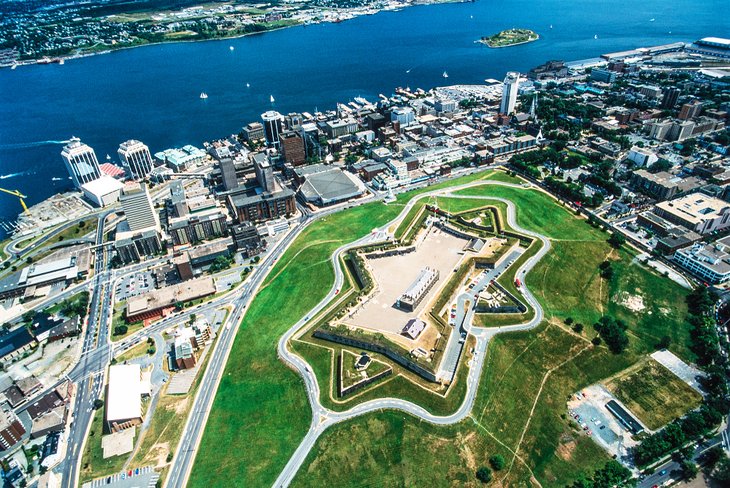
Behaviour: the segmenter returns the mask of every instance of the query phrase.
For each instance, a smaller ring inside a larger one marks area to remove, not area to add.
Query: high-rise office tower
[[[144,178],[153,170],[153,161],[148,147],[143,143],[137,140],[129,140],[119,145],[118,153],[120,160],[130,176],[137,178]]]
[[[678,118],[684,120],[688,120],[697,117],[700,113],[702,109],[702,103],[698,100],[693,100],[692,102],[683,104],[681,108],[679,113]]]
[[[515,72],[508,72],[504,81],[503,86],[502,100],[500,106],[500,113],[509,114],[513,113],[516,105],[519,82],[519,73]]]
[[[101,173],[96,155],[93,149],[87,145],[81,142],[79,138],[73,137],[63,149],[61,155],[75,187],[78,188],[87,183],[95,180],[101,177]]]
[[[219,166],[221,171],[224,190],[228,191],[236,188],[239,186],[238,183],[235,166],[233,160],[230,158],[222,158],[219,162]]]
[[[270,144],[279,148],[280,140],[280,136],[282,129],[284,118],[279,112],[273,111],[267,111],[261,115],[263,123],[265,139]]]
[[[273,169],[266,155],[262,153],[254,154],[254,168],[257,180],[264,192],[268,192],[270,193],[276,191],[273,173]]]
[[[305,142],[299,133],[293,131],[283,132],[280,139],[282,152],[286,162],[294,166],[298,166],[306,162]]]
[[[681,90],[677,88],[668,88],[664,90],[661,104],[661,108],[666,109],[670,109],[674,107],[677,103]]]
[[[158,216],[146,186],[143,184],[132,183],[125,186],[122,192],[120,199],[130,231],[138,231],[152,227],[159,231],[160,227]]]

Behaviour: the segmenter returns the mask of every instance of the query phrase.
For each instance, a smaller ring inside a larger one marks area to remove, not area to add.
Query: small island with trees
[[[491,36],[481,38],[478,42],[487,45],[488,47],[495,48],[508,47],[535,41],[539,39],[539,35],[534,31],[527,29],[520,29],[515,28],[505,30]]]

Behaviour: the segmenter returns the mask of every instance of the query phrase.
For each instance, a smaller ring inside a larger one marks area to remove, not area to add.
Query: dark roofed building
[[[287,187],[279,191],[250,195],[245,193],[233,194],[228,196],[228,202],[235,215],[238,222],[258,222],[272,219],[295,213],[296,209],[296,205],[293,191]]]
[[[5,334],[0,337],[0,362],[5,363],[15,359],[34,347],[38,343],[26,327],[19,327]]]
[[[411,318],[406,324],[402,330],[401,334],[414,340],[422,333],[425,328],[426,324],[421,320],[415,318]]]
[[[260,254],[265,247],[256,227],[251,224],[240,224],[234,226],[231,228],[234,244],[236,249],[245,253],[247,258]]]
[[[298,191],[301,198],[306,201],[321,206],[329,205],[345,201],[359,196],[363,194],[365,189],[361,182],[354,177],[336,167],[328,166],[323,166],[319,172],[312,172],[304,176],[305,181],[300,187]]]
[[[606,407],[619,421],[627,429],[634,434],[642,433],[644,430],[643,426],[625,409],[617,402],[614,400],[610,400],[606,405]]]

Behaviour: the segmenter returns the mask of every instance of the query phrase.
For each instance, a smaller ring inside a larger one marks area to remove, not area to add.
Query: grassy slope
[[[625,405],[650,429],[655,430],[663,426],[675,418],[698,406],[702,398],[700,394],[666,368],[655,361],[649,360],[642,363],[639,367],[617,377],[608,382],[607,387]]]
[[[670,331],[675,339],[672,349],[681,354],[686,349],[687,339],[686,328],[682,322],[684,290],[633,261],[633,254],[627,251],[612,254],[618,277],[610,283],[602,282],[595,271],[611,250],[605,242],[606,235],[577,219],[547,196],[536,191],[490,186],[477,190],[466,190],[461,193],[499,196],[513,200],[518,207],[518,221],[523,226],[564,241],[553,241],[553,250],[528,277],[528,283],[540,292],[537,296],[546,309],[546,318],[555,320],[570,316],[580,317],[588,326],[582,337],[561,327],[561,320],[533,331],[499,336],[490,345],[487,362],[474,413],[481,426],[463,423],[458,426],[439,428],[418,423],[413,419],[404,423],[402,416],[394,413],[363,417],[334,428],[324,436],[295,480],[295,486],[311,486],[335,480],[342,485],[363,486],[378,478],[383,485],[409,486],[423,459],[445,461],[445,469],[436,469],[428,481],[436,486],[464,482],[471,485],[475,467],[484,464],[495,436],[527,462],[543,486],[563,486],[583,471],[603,464],[607,459],[605,453],[587,437],[573,431],[564,419],[566,398],[577,389],[612,375],[638,361],[640,354],[652,349],[654,337]],[[612,313],[628,321],[633,336],[631,349],[623,356],[614,356],[605,349],[590,346],[587,339],[593,334],[589,324],[602,313]],[[624,291],[633,292],[638,286],[645,294],[646,312],[663,309],[665,321],[651,320],[653,314],[631,312],[621,305],[609,302],[609,297]],[[518,459],[504,484],[512,486],[525,484],[528,473]],[[416,429],[419,435],[407,435],[410,429]],[[383,474],[383,464],[389,469]]]
[[[82,456],[81,468],[79,472],[80,482],[82,483],[104,475],[120,471],[124,465],[128,455],[115,456],[105,459],[103,457],[103,451],[101,443],[103,432],[103,428],[104,408],[95,411],[89,435]]]
[[[333,280],[329,257],[336,248],[361,236],[396,217],[405,203],[417,193],[480,179],[484,174],[477,174],[398,196],[398,201],[387,206],[379,203],[360,206],[317,221],[302,233],[277,263],[245,316],[237,335],[217,393],[189,482],[189,486],[230,486],[230,474],[235,472],[242,486],[260,486],[272,483],[306,432],[310,421],[309,408],[300,378],[279,360],[276,353],[276,344],[280,336],[324,296]],[[219,455],[223,448],[231,454],[224,456]]]

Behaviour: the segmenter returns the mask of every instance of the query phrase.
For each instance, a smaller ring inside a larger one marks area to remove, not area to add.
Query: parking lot
[[[112,488],[151,488],[155,487],[160,474],[155,472],[152,467],[145,467],[127,470],[110,476],[100,478],[83,484],[83,488],[99,488],[103,487]]]
[[[605,449],[612,455],[624,457],[628,454],[628,449],[637,444],[631,437],[631,433],[622,426],[613,415],[604,406],[611,400],[617,399],[601,385],[592,385],[574,394],[568,402],[568,412],[574,421],[580,425],[583,434],[592,437]]]
[[[115,293],[116,301],[122,301],[134,296],[151,291],[155,288],[155,284],[153,274],[151,271],[141,271],[131,276],[127,276],[119,280]]]
[[[664,366],[698,392],[704,395],[704,391],[701,389],[698,378],[704,375],[700,370],[691,366],[669,351],[667,350],[661,350],[651,354],[652,358]]]

